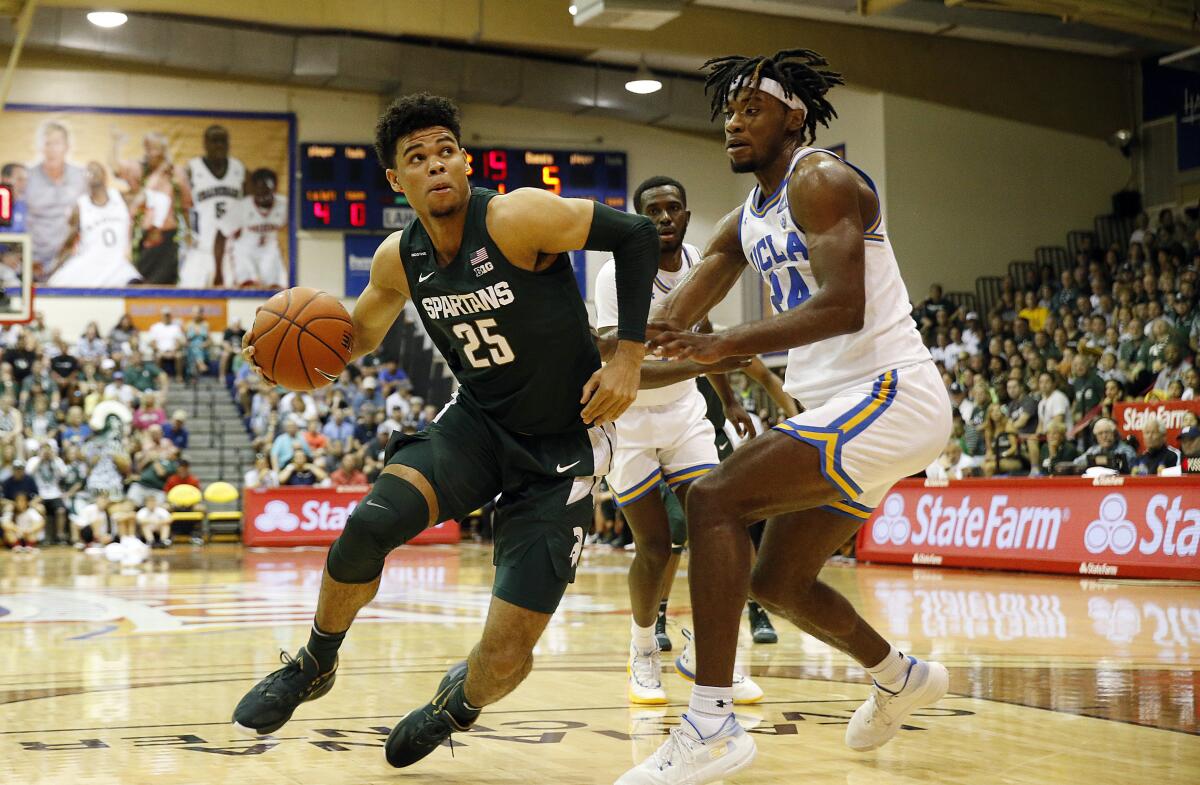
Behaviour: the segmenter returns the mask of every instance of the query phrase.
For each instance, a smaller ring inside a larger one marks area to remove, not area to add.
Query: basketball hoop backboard
[[[32,284],[33,278],[31,244],[30,235],[0,233],[0,324],[25,323],[32,320],[34,294]]]

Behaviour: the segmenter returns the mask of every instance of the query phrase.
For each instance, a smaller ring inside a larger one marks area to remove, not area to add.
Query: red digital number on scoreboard
[[[361,202],[352,202],[349,206],[349,217],[351,226],[357,228],[366,226],[366,205]]]
[[[327,226],[331,223],[331,211],[329,202],[318,201],[312,203],[313,216]]]

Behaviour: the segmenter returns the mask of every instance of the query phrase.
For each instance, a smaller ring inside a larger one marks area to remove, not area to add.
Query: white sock
[[[733,712],[734,703],[732,687],[715,687],[696,684],[693,687],[688,709],[684,717],[694,728],[701,739],[708,738],[717,733]]]
[[[866,669],[877,685],[890,692],[898,692],[905,685],[911,664],[908,658],[893,645],[888,654],[880,663]]]
[[[644,627],[639,626],[635,621],[631,621],[631,628],[632,642],[641,654],[650,654],[657,649],[657,643],[655,635],[655,628],[653,622],[650,626]]]

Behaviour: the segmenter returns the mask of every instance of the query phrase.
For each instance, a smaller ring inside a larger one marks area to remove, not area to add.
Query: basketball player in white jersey
[[[119,191],[108,186],[106,169],[98,161],[90,161],[86,168],[87,193],[79,197],[69,219],[70,232],[59,255],[59,264],[48,280],[49,286],[80,287],[121,287],[141,280],[140,272],[130,263],[131,217],[127,206]]]
[[[672,577],[672,531],[659,485],[664,480],[683,505],[690,484],[716,467],[719,460],[713,425],[706,417],[707,404],[693,377],[718,369],[693,362],[650,362],[643,364],[642,388],[633,404],[615,423],[617,439],[608,484],[632,531],[636,548],[628,579],[632,613],[628,697],[634,704],[665,705],[668,699],[661,681],[660,646],[654,630],[659,602]],[[652,285],[652,302],[663,297],[700,261],[699,249],[683,242],[690,217],[683,185],[670,177],[658,176],[645,181],[634,191],[634,210],[655,222],[660,242],[659,268]],[[615,336],[618,316],[615,262],[609,260],[599,271],[596,282],[597,329],[602,339]],[[739,674],[734,678],[735,698],[740,704],[761,701],[763,692],[752,680]]]
[[[279,233],[287,224],[287,200],[276,193],[277,177],[271,169],[259,168],[250,175],[251,195],[243,198],[238,204],[237,214],[231,227],[235,234],[233,249],[233,286],[248,287],[280,289],[287,287],[287,271],[279,244]]]
[[[846,598],[817,578],[823,564],[861,525],[896,480],[920,471],[935,459],[951,433],[950,401],[910,315],[909,299],[883,223],[880,199],[870,178],[831,153],[806,146],[835,113],[825,94],[842,80],[819,55],[807,50],[788,50],[767,58],[724,57],[707,62],[714,114],[724,113],[727,154],[735,172],[754,173],[759,182],[742,206],[723,219],[695,272],[652,310],[650,344],[664,356],[714,363],[725,357],[790,350],[784,387],[806,410],[752,441],[691,486],[688,503],[691,555],[689,570],[697,657],[696,685],[684,719],[655,754],[620,778],[617,785],[699,785],[728,777],[752,764],[756,745],[732,715],[732,679],[741,607],[749,591],[764,606],[856,660],[875,680],[868,698],[849,721],[845,742],[856,751],[872,750],[892,739],[910,712],[938,701],[948,689],[948,673],[942,665],[905,656],[861,618]],[[770,288],[775,316],[709,335],[686,330],[728,293],[748,262]],[[757,563],[749,569],[747,526],[762,517],[768,521]]]
[[[230,141],[228,132],[223,126],[213,125],[206,129],[204,136],[205,156],[192,158],[187,165],[187,174],[194,205],[194,220],[193,243],[180,267],[179,287],[184,288],[201,288],[226,285],[231,277],[226,253],[221,253],[221,260],[216,259],[216,254],[229,244],[222,240],[218,249],[218,235],[226,239],[231,238],[235,227],[232,225],[235,209],[242,198],[246,172],[242,161],[229,156]]]

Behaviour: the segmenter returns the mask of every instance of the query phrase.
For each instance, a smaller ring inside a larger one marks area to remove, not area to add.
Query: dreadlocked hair
[[[825,95],[833,86],[845,84],[841,74],[824,68],[829,62],[819,53],[806,49],[789,49],[780,51],[769,57],[746,57],[734,55],[710,59],[703,66],[708,72],[705,84],[705,93],[712,92],[711,116],[714,120],[725,111],[732,85],[757,88],[762,78],[770,78],[782,85],[785,95],[798,97],[806,107],[806,117],[801,139],[801,144],[814,140],[818,123],[826,127],[837,114]]]

